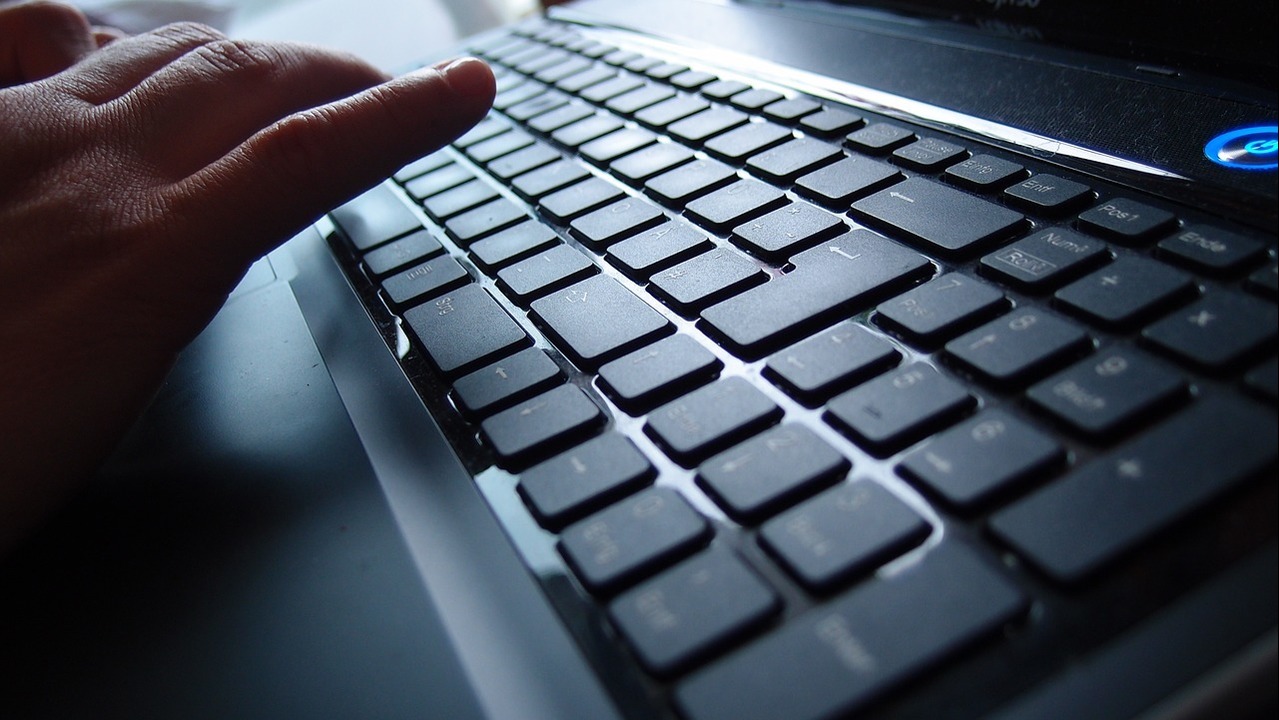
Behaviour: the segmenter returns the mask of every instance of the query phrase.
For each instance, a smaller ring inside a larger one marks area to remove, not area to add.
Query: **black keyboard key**
[[[785,193],[773,187],[752,179],[740,179],[734,183],[688,203],[686,207],[686,215],[702,226],[715,231],[724,231],[781,206],[786,202]]]
[[[664,221],[666,217],[660,208],[641,198],[630,197],[598,209],[573,221],[570,226],[572,234],[589,247],[599,250],[623,238],[630,236]]]
[[[385,279],[382,284],[384,290],[391,301],[399,306],[424,300],[469,282],[470,278],[465,269],[450,256],[441,256],[415,266]]]
[[[1119,258],[1109,265],[1057,291],[1055,298],[1060,304],[1100,325],[1114,327],[1133,326],[1152,318],[1174,303],[1196,293],[1196,287],[1192,277],[1163,263],[1145,258],[1128,256]]]
[[[554,220],[562,224],[567,222],[573,218],[591,211],[625,196],[617,186],[597,177],[591,177],[576,184],[562,189],[543,197],[539,202],[540,209]]]
[[[797,193],[829,206],[846,209],[853,200],[870,194],[895,183],[901,179],[901,173],[895,168],[884,163],[864,157],[848,157],[797,178],[795,189]]]
[[[590,176],[590,172],[579,163],[568,160],[560,160],[519,176],[512,181],[512,187],[525,198],[536,199]]]
[[[735,244],[753,254],[773,262],[781,262],[793,254],[846,231],[848,227],[837,217],[803,201],[791,203],[735,228],[732,233],[732,239]]]
[[[842,152],[836,145],[809,138],[792,139],[777,147],[750,158],[746,164],[749,171],[775,182],[788,184],[799,177],[830,163],[843,156]]]
[[[869,480],[842,484],[798,505],[764,524],[760,531],[761,541],[803,585],[814,591],[829,591],[855,577],[866,574],[921,542],[929,532],[929,525],[902,501],[878,484]]]
[[[655,228],[640,233],[611,246],[606,253],[606,259],[636,281],[646,280],[654,273],[700,254],[712,246],[706,235],[683,223],[667,222]]]
[[[1135,350],[1117,347],[1095,355],[1031,387],[1026,394],[1029,401],[1077,432],[1100,441],[1112,441],[1135,429],[1141,421],[1168,407],[1186,395],[1186,381],[1180,374]]]
[[[650,69],[662,64],[662,61],[656,58],[644,56],[640,56],[629,61],[622,67],[636,73],[643,73]]]
[[[900,464],[900,471],[952,505],[964,510],[974,510],[1037,479],[1043,478],[1048,471],[1064,463],[1065,451],[1055,439],[1000,409],[986,410],[956,426],[937,435],[926,444],[908,454]]]
[[[886,123],[873,123],[848,134],[845,139],[846,143],[856,150],[871,154],[886,154],[899,147],[915,139],[914,133],[902,127]]]
[[[600,387],[623,409],[634,414],[639,414],[675,396],[713,379],[724,365],[715,356],[687,335],[677,334],[658,341],[603,365],[599,370]]]
[[[598,267],[580,250],[564,244],[558,244],[545,251],[516,263],[499,271],[497,277],[500,287],[512,300],[522,305],[526,305],[535,298],[568,286],[598,271]]]
[[[972,190],[987,191],[999,189],[1012,182],[1023,177],[1027,173],[1022,166],[1012,162],[988,155],[980,154],[948,167],[943,176],[947,180]]]
[[[497,137],[489,139],[467,148],[467,155],[482,165],[486,165],[502,156],[533,145],[533,137],[522,130],[510,130],[510,133],[504,133]]]
[[[685,90],[695,90],[700,87],[709,83],[717,80],[717,76],[705,71],[688,70],[671,77],[669,81],[675,86]]]
[[[405,189],[415,199],[422,200],[453,188],[475,179],[475,175],[467,168],[460,165],[451,164],[411,180],[406,184]]]
[[[527,218],[527,214],[523,208],[504,198],[500,198],[450,218],[445,223],[445,228],[454,239],[464,246],[468,245],[476,240],[511,226]]]
[[[1273,356],[1268,360],[1263,362],[1248,372],[1244,378],[1245,386],[1252,392],[1274,403],[1279,400],[1279,359]]]
[[[843,477],[850,467],[849,461],[807,427],[799,424],[784,424],[770,429],[705,461],[698,469],[699,481],[723,509],[733,517],[744,522],[756,522],[818,489]]]
[[[730,103],[744,110],[758,111],[765,106],[783,99],[783,95],[773,90],[761,89],[749,89],[732,95],[729,99]]]
[[[1270,468],[1276,463],[1276,434],[1279,430],[1273,411],[1237,398],[1209,396],[1123,447],[1101,457],[994,516],[989,524],[994,533],[1052,578],[1061,582],[1077,582],[1096,572],[1230,488]]]
[[[1273,300],[1279,297],[1279,263],[1271,261],[1268,266],[1259,269],[1249,275],[1246,286],[1250,291]]]
[[[651,342],[671,330],[671,325],[663,316],[612,278],[597,275],[532,303],[532,318],[557,340],[557,347],[582,367],[593,368]]]
[[[645,73],[648,77],[659,80],[668,81],[675,76],[688,70],[687,66],[669,62],[657,65],[646,70]]]
[[[437,220],[443,220],[498,198],[499,194],[495,188],[481,180],[476,179],[431,197],[424,204],[427,213]]]
[[[795,270],[702,311],[701,318],[708,331],[730,344],[740,355],[757,356],[785,344],[814,325],[868,298],[877,296],[931,272],[932,265],[921,255],[866,230],[854,230],[790,258]]]
[[[569,93],[577,93],[596,84],[616,77],[617,73],[613,68],[603,65],[594,65],[588,69],[564,78],[556,82],[555,86],[559,89]]]
[[[652,178],[645,182],[645,187],[648,192],[663,202],[671,205],[682,206],[691,200],[737,180],[736,170],[718,161],[712,160],[697,160]]]
[[[707,550],[619,596],[609,607],[610,615],[647,669],[660,676],[670,675],[685,669],[762,624],[778,611],[780,603],[775,593],[729,550],[713,546]]]
[[[974,406],[976,401],[963,386],[924,364],[908,365],[834,397],[827,406],[827,420],[877,456],[889,455],[958,420]]]
[[[749,120],[749,116],[739,111],[724,107],[714,107],[670,124],[666,129],[669,135],[688,144],[697,145],[714,136],[744,124]]]
[[[656,136],[649,131],[638,128],[624,128],[589,142],[579,148],[579,154],[587,160],[598,165],[603,165],[623,156],[650,145],[656,143]]]
[[[1125,198],[1115,198],[1084,212],[1079,215],[1078,222],[1081,229],[1125,243],[1135,243],[1166,232],[1176,225],[1176,217],[1170,212]]]
[[[650,292],[664,303],[682,313],[691,314],[699,309],[739,293],[766,280],[768,276],[757,265],[731,249],[718,248],[689,259],[651,276]]]
[[[563,374],[558,367],[541,349],[527,348],[462,377],[455,381],[453,388],[459,407],[472,416],[484,416],[544,391],[563,381]]]
[[[646,485],[656,475],[652,465],[630,440],[614,432],[607,432],[521,473],[518,489],[540,523],[549,529],[555,530],[590,513]]]
[[[750,86],[743,82],[732,80],[718,80],[702,87],[701,93],[707,97],[717,100],[726,100],[730,97],[750,88]]]
[[[709,103],[695,96],[679,96],[644,109],[635,114],[634,119],[640,123],[659,130],[673,123],[703,111],[710,107]]]
[[[709,524],[674,489],[659,487],[641,491],[567,528],[561,536],[560,547],[583,584],[594,592],[611,592],[654,572],[691,553],[706,542],[710,534]]]
[[[1048,174],[1039,174],[1008,187],[1004,192],[1004,196],[1009,202],[1034,212],[1047,213],[1060,213],[1088,202],[1093,196],[1091,189],[1085,185]]]
[[[806,132],[820,137],[831,138],[845,135],[862,124],[863,120],[860,116],[846,110],[827,107],[813,114],[803,117],[800,121],[800,128]]]
[[[1091,340],[1083,329],[1072,323],[1032,307],[1023,307],[949,342],[945,347],[947,354],[988,379],[1001,384],[1019,384],[1040,375],[1091,348]]]
[[[488,443],[504,466],[514,468],[532,458],[574,441],[580,441],[591,428],[604,424],[605,417],[597,405],[576,385],[568,384],[559,386],[491,416],[480,424],[481,430]]]
[[[488,293],[476,284],[468,284],[433,301],[409,309],[404,315],[405,320],[436,367],[450,376],[464,374],[530,343],[528,336]]]
[[[980,268],[982,272],[1023,289],[1040,291],[1059,286],[1111,258],[1104,243],[1067,229],[1053,227],[1043,230],[982,257]]]
[[[472,145],[489,139],[510,130],[512,126],[509,122],[499,117],[490,116],[480,122],[453,142],[453,146],[463,150]]]
[[[850,716],[886,692],[985,637],[1021,612],[1026,602],[1014,585],[961,548],[945,544],[930,551],[922,562],[884,579],[875,579],[832,602],[816,608],[759,641],[690,677],[676,691],[677,702],[688,720],[818,720]]]
[[[1237,272],[1257,261],[1265,253],[1265,245],[1260,241],[1207,225],[1190,225],[1159,243],[1158,248],[1162,256],[1188,266],[1196,271],[1217,275],[1225,275]]]
[[[360,195],[332,211],[331,218],[343,231],[354,247],[359,250],[367,250],[388,241],[422,228],[422,223],[387,185],[379,185]]]
[[[431,258],[444,252],[444,248],[436,238],[425,230],[421,230],[382,246],[366,254],[363,259],[366,267],[374,276],[383,276],[401,269],[410,264]]]
[[[545,83],[556,83],[561,80],[593,66],[589,59],[578,57],[571,57],[565,61],[542,70],[533,75],[535,79]]]
[[[531,129],[543,133],[550,133],[594,115],[594,110],[591,106],[581,103],[572,103],[533,118],[528,124]]]
[[[672,89],[659,85],[645,85],[611,99],[605,104],[608,109],[623,115],[632,115],[638,111],[674,97],[675,93]]]
[[[808,406],[816,406],[835,394],[893,366],[899,361],[900,355],[889,342],[851,321],[844,321],[771,356],[766,363],[765,372],[778,383],[790,395]]]
[[[776,101],[762,108],[764,115],[776,121],[793,124],[806,115],[816,112],[822,108],[819,102],[806,98],[791,98]]]
[[[647,415],[646,429],[671,458],[685,467],[692,467],[708,456],[738,442],[772,424],[783,415],[781,409],[743,377],[734,376],[719,380],[658,408]]]
[[[894,151],[891,157],[895,162],[917,170],[928,172],[937,172],[965,158],[968,154],[962,147],[934,138],[921,138]]]
[[[902,182],[856,202],[852,207],[857,216],[905,235],[931,250],[948,254],[963,253],[982,244],[1008,238],[1019,230],[1026,220],[1022,214],[932,181],[919,178],[910,178]]]
[[[1143,338],[1158,348],[1193,366],[1212,371],[1225,371],[1247,361],[1264,349],[1275,344],[1279,312],[1273,303],[1230,291],[1214,291],[1143,330]]]
[[[473,260],[484,269],[491,272],[529,256],[559,242],[558,236],[546,226],[539,222],[530,219],[478,241],[470,246],[470,253]]]
[[[644,82],[638,78],[628,75],[623,75],[597,83],[586,88],[579,93],[582,98],[595,103],[602,103],[614,97],[631,91],[643,86]]]
[[[488,165],[489,172],[500,179],[508,181],[512,178],[548,164],[561,158],[560,154],[552,148],[539,142],[530,146],[495,160]]]
[[[568,95],[555,91],[548,91],[536,97],[511,107],[506,110],[507,115],[519,121],[524,122],[534,117],[567,105],[570,99]]]
[[[881,304],[877,308],[878,318],[887,326],[917,341],[931,343],[944,339],[1004,311],[1009,306],[1003,294],[995,288],[960,273],[948,273]]]
[[[694,157],[694,152],[680,145],[666,142],[660,142],[610,162],[610,173],[631,184],[637,185],[655,176],[691,161]]]
[[[703,147],[710,154],[723,160],[739,164],[749,157],[793,138],[793,134],[788,128],[768,122],[755,122],[746,124],[708,140]]]
[[[453,162],[452,158],[447,152],[436,151],[406,165],[394,174],[394,179],[398,182],[403,183],[432,171],[445,167]]]
[[[595,139],[611,133],[622,128],[624,123],[614,117],[605,115],[594,115],[577,122],[560,128],[552,133],[552,139],[570,148],[576,148]]]

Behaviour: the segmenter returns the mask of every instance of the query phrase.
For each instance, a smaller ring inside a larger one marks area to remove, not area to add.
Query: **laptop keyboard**
[[[803,94],[601,42],[582,30],[542,21],[471,48],[493,65],[499,81],[493,113],[467,134],[332,213],[333,245],[373,316],[482,489],[508,524],[521,547],[554,548],[554,569],[534,568],[550,584],[571,583],[551,596],[589,653],[615,665],[609,685],[633,714],[690,718],[820,718],[866,710],[917,716],[980,714],[1001,695],[947,701],[945,671],[1014,696],[1112,636],[1275,531],[1272,511],[1255,530],[1185,562],[1179,545],[1220,534],[1225,517],[1273,496],[1276,449],[1276,263],[1273,237],[981,143]],[[1185,578],[1132,579],[1132,567],[1176,568]],[[893,691],[909,681],[940,691],[910,695]]]

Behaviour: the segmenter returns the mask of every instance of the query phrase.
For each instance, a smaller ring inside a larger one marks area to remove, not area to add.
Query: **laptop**
[[[464,43],[498,74],[496,109],[472,131],[341,207],[253,267],[208,330],[193,343],[125,444],[84,495],[0,566],[0,715],[6,718],[783,718],[1270,718],[1276,709],[1276,108],[1273,4],[777,2],[585,0]]]

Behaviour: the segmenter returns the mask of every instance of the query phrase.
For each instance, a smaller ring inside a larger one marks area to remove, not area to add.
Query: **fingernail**
[[[493,75],[487,64],[477,58],[467,57],[451,61],[440,70],[442,76],[453,92],[462,96],[473,97],[492,95],[494,83]]]

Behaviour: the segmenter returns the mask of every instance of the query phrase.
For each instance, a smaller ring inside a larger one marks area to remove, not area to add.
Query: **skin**
[[[76,9],[37,1],[0,8],[0,388],[0,553],[28,533],[102,463],[158,388],[181,349],[206,325],[252,262],[330,209],[464,132],[484,115],[493,98],[493,76],[482,62],[468,58],[392,79],[353,57],[302,45],[234,41],[203,25],[177,24],[131,38],[90,25]]]

